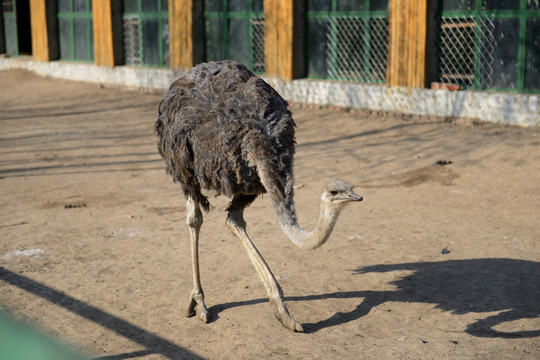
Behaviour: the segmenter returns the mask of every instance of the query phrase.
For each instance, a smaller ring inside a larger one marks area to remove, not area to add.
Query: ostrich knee
[[[199,205],[191,198],[186,199],[187,211],[186,223],[190,228],[196,230],[198,233],[203,223],[203,217]]]

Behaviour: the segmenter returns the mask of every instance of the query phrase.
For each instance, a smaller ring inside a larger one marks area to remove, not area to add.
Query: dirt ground
[[[177,185],[165,174],[152,129],[161,94],[106,88],[97,85],[43,78],[24,71],[0,71],[0,309],[94,358],[133,359],[540,359],[540,130],[432,118],[349,112],[296,106],[292,108],[297,123],[296,200],[300,224],[311,229],[318,218],[320,192],[326,180],[347,179],[365,199],[345,209],[328,243],[318,250],[299,250],[281,233],[268,198],[258,199],[246,212],[249,233],[282,285],[290,312],[304,327],[305,333],[291,333],[276,321],[261,283],[240,243],[229,233],[224,224],[227,198],[211,199],[215,209],[206,216],[201,235],[201,268],[203,285],[212,319],[209,324],[184,316],[192,283],[189,236],[185,220],[185,203]]]

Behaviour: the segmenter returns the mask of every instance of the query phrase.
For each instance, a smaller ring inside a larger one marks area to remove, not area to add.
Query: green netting
[[[0,360],[81,360],[85,359],[83,356],[59,344],[28,326],[9,317],[0,311]]]

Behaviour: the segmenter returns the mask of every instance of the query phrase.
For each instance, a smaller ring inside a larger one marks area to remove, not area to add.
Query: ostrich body
[[[200,283],[198,250],[199,234],[203,221],[201,208],[207,212],[210,208],[209,200],[203,191],[211,191],[232,198],[227,210],[226,226],[243,244],[265,287],[276,316],[284,326],[294,331],[303,331],[301,325],[291,317],[284,303],[282,290],[263,258],[247,235],[243,212],[260,194],[267,193],[276,212],[279,225],[290,240],[300,248],[311,249],[317,248],[326,242],[344,205],[351,201],[361,201],[362,197],[352,192],[352,186],[344,181],[337,181],[327,184],[321,198],[320,218],[314,230],[310,232],[304,230],[298,225],[293,198],[293,160],[295,145],[295,124],[286,102],[273,88],[242,65],[231,61],[218,61],[199,65],[188,71],[173,83],[159,105],[159,115],[154,127],[158,136],[158,149],[166,164],[167,172],[180,184],[186,198],[187,220],[191,240],[194,288],[190,295],[187,316],[196,316],[205,322],[209,321],[210,315],[204,302],[204,294]]]

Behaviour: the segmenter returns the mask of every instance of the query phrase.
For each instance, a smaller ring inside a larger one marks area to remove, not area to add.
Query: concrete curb
[[[497,123],[527,127],[540,126],[540,95],[481,91],[456,91],[393,87],[382,85],[303,79],[289,81],[275,78],[264,78],[286,99],[292,102],[331,106],[419,115],[468,118]],[[63,79],[100,83],[109,86],[119,86],[137,89],[166,90],[182,72],[169,69],[164,69],[130,66],[120,66],[112,68],[96,66],[92,64],[59,61],[41,62],[18,58],[0,58],[0,70],[17,69],[24,69],[32,71],[40,75]]]

